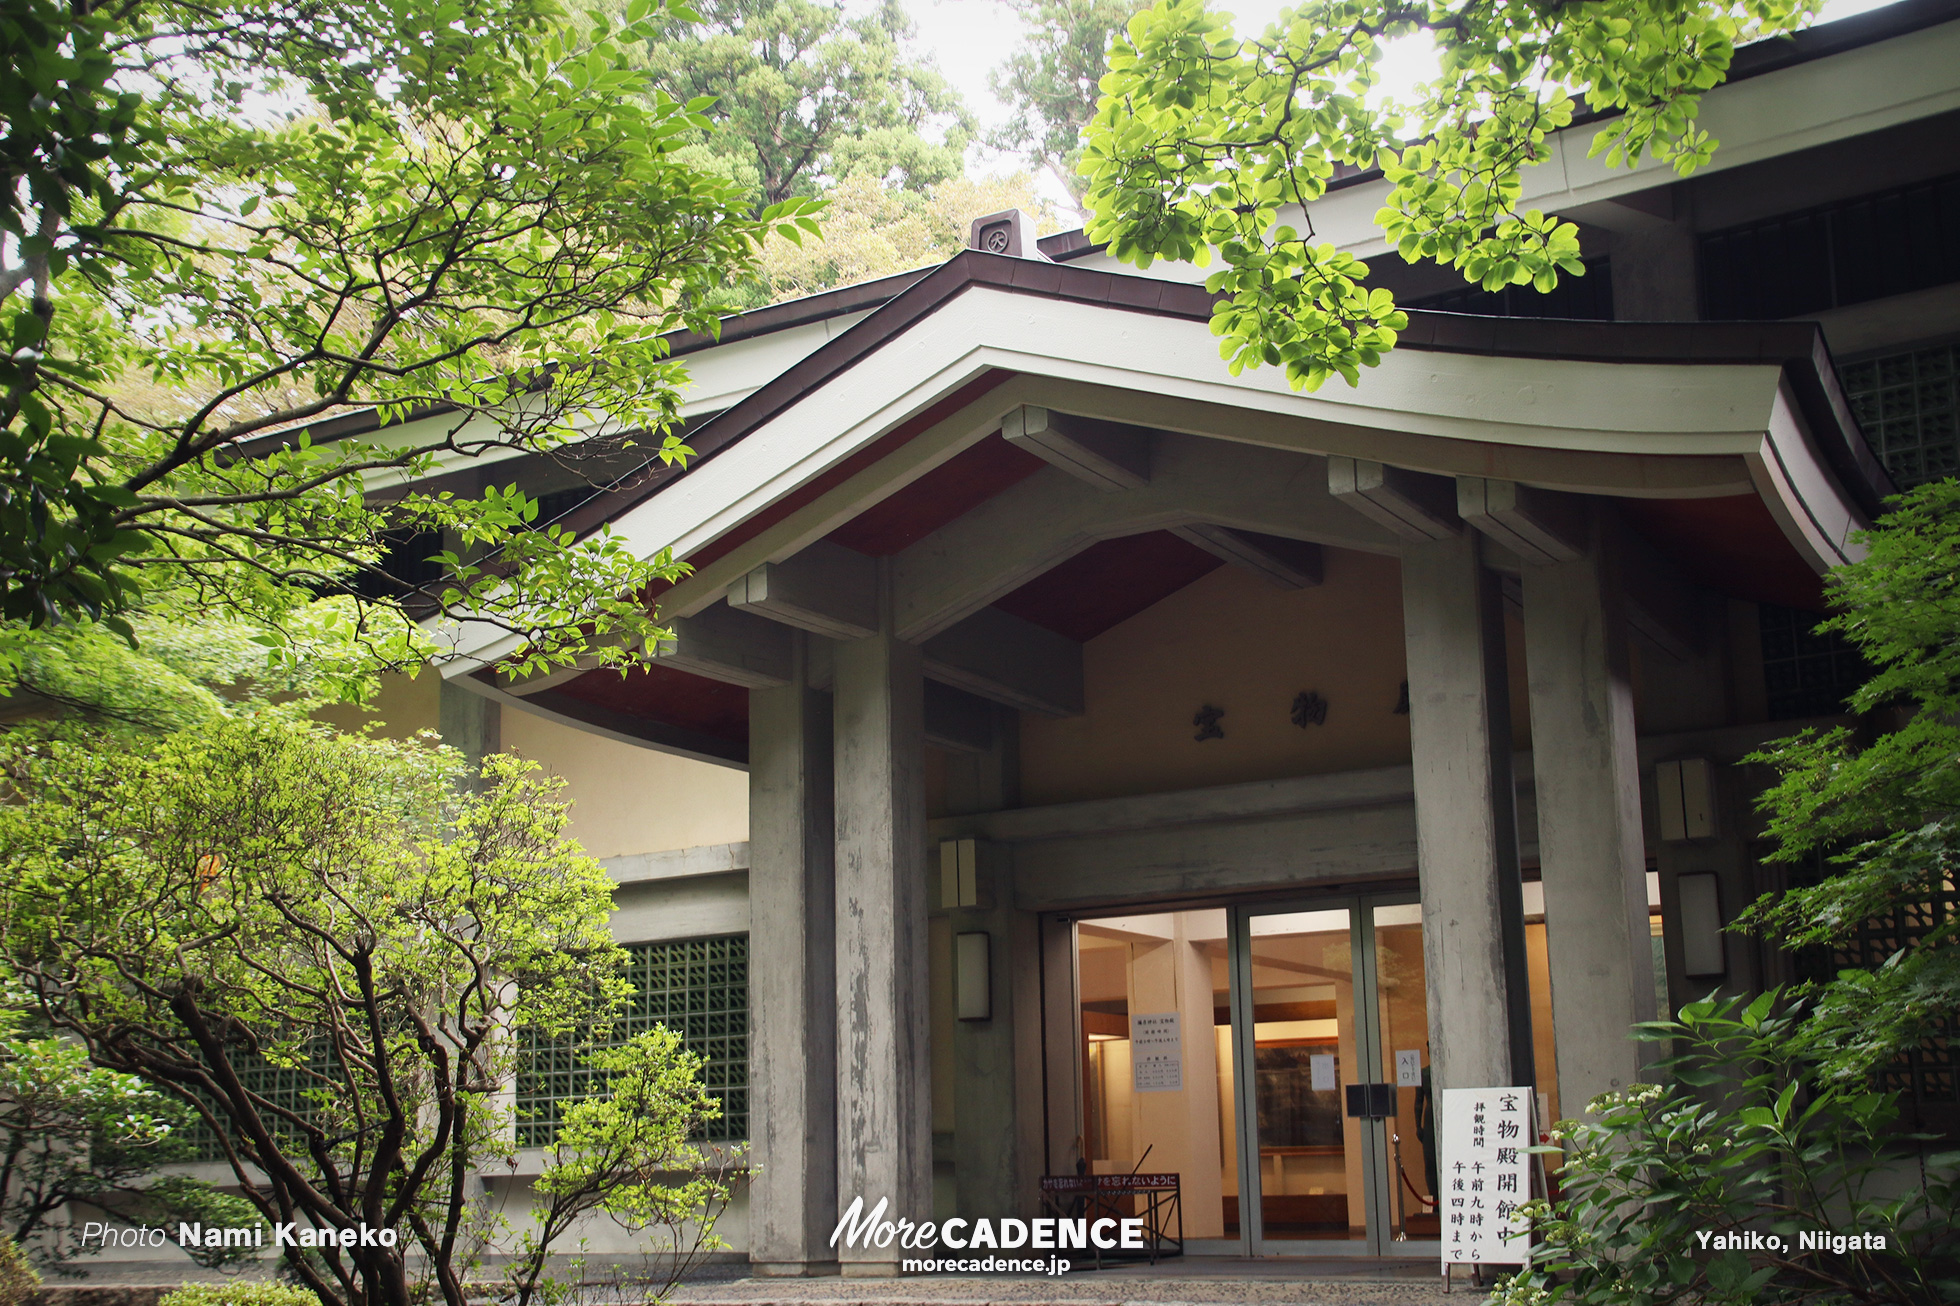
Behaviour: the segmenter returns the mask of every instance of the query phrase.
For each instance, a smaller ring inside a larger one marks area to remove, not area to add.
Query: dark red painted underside
[[[749,710],[746,689],[656,664],[636,668],[623,676],[612,670],[591,671],[563,685],[560,692],[569,697],[632,716],[700,732],[738,744],[747,739]]]
[[[1085,642],[1139,613],[1224,564],[1219,558],[1168,532],[1158,531],[1097,543],[997,601],[996,607],[1072,639]]]
[[[872,556],[892,556],[1045,467],[1045,461],[1014,446],[996,434],[983,439],[858,516],[828,537],[834,542]]]
[[[1629,525],[1679,568],[1688,580],[1730,597],[1816,611],[1823,608],[1821,579],[1799,557],[1765,504],[1754,494],[1728,497],[1678,500],[1626,499],[1619,501],[1621,513]]]

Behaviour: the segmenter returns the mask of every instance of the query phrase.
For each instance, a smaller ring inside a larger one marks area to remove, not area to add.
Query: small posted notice
[[[1130,1017],[1131,1048],[1133,1069],[1133,1090],[1138,1093],[1182,1091],[1184,1086],[1179,1012],[1137,1014]]]
[[[1534,1142],[1534,1091],[1522,1086],[1442,1090],[1440,1120],[1442,1263],[1520,1263],[1526,1258],[1528,1229],[1516,1212],[1532,1195],[1529,1146]]]

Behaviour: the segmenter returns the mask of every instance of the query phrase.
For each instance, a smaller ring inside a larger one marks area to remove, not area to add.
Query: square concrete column
[[[1436,1088],[1533,1083],[1531,1043],[1501,591],[1497,577],[1479,561],[1477,535],[1465,534],[1412,547],[1403,554],[1402,577],[1413,768],[1431,1048]]]
[[[834,650],[839,1209],[862,1195],[867,1210],[888,1198],[891,1218],[932,1219],[931,1124],[923,762],[923,687],[920,650],[892,636],[888,580],[881,575],[881,634],[837,644]],[[838,1249],[844,1274],[896,1275],[902,1250],[895,1243],[887,1249]]]
[[[750,1268],[759,1276],[835,1273],[835,1256],[827,1244],[836,1220],[836,1030],[834,852],[831,698],[807,685],[808,642],[818,638],[795,632],[790,684],[750,691],[749,768],[751,945],[750,998],[751,1159],[757,1167],[749,1187]]]
[[[1523,592],[1540,856],[1560,1094],[1565,1113],[1576,1117],[1596,1095],[1635,1082],[1650,1054],[1629,1038],[1629,1026],[1655,1016],[1637,749],[1626,623],[1610,508],[1591,512],[1587,553],[1577,560],[1524,567]]]
[[[1037,1209],[1043,1147],[1041,1060],[1042,1015],[1037,914],[1015,910],[1011,854],[1007,847],[980,840],[975,849],[977,903],[949,910],[952,933],[986,932],[990,942],[991,1017],[985,1020],[956,1020],[953,1033],[955,1206],[967,1218],[1030,1214]],[[1018,712],[996,704],[990,705],[991,745],[984,751],[946,754],[946,815],[996,811],[1018,806]]]

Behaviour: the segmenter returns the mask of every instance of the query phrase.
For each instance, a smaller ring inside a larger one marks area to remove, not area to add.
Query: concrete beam
[[[827,541],[818,541],[786,560],[763,564],[733,584],[727,596],[729,607],[834,639],[856,639],[877,633],[877,567],[873,558]]]
[[[656,645],[654,656],[658,662],[705,677],[751,688],[774,688],[788,683],[792,672],[791,631],[783,625],[717,604],[691,617],[671,619],[672,636]]]
[[[1100,490],[1109,491],[1140,488],[1149,482],[1152,433],[1146,429],[1050,411],[1042,407],[1026,406],[1006,414],[1002,422],[1002,438]]]
[[[924,686],[924,730],[926,743],[950,752],[984,754],[993,749],[995,743],[994,704],[952,686],[928,678]]]
[[[809,687],[804,648],[810,637],[796,634],[790,683],[750,693],[749,843],[743,847],[749,867],[750,947],[767,963],[751,969],[750,1142],[754,1164],[749,1191],[749,1251],[752,1274],[803,1275],[834,1269],[836,1254],[827,1244],[837,1213],[836,924],[834,881],[833,741],[830,697]]]
[[[1460,517],[1517,555],[1525,563],[1538,565],[1574,561],[1583,555],[1587,527],[1583,504],[1569,497],[1504,480],[1459,475],[1457,479],[1457,504]]]
[[[1329,490],[1333,498],[1388,529],[1401,538],[1417,542],[1448,538],[1462,531],[1462,521],[1457,512],[1454,488],[1447,479],[1367,460],[1337,455],[1328,457]]]
[[[1119,493],[1101,493],[1064,474],[1044,469],[909,547],[893,561],[894,612],[899,636],[913,642],[927,639],[1100,540],[1200,524],[1375,553],[1399,554],[1403,540],[1332,497],[1323,458],[1206,438],[1160,433],[1154,450],[1150,485]]]
[[[922,644],[925,674],[932,679],[1004,705],[1053,717],[1075,716],[1083,711],[1083,662],[1081,644],[990,606]]]
[[[1172,533],[1227,562],[1245,569],[1284,589],[1299,589],[1320,585],[1324,574],[1324,561],[1321,546],[1313,543],[1245,532],[1208,524],[1174,528]]]

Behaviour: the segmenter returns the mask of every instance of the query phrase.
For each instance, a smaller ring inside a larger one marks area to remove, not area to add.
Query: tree
[[[857,7],[840,0],[702,0],[692,18],[676,9],[642,50],[656,84],[680,98],[714,97],[704,138],[709,153],[732,161],[731,174],[751,181],[764,206],[816,195],[840,178],[860,173],[915,191],[959,175],[972,121],[960,98],[928,61],[915,59],[904,48],[912,27],[898,0]]]
[[[0,327],[0,619],[31,624],[98,619],[128,636],[127,614],[161,603],[249,617],[277,639],[333,594],[349,637],[386,665],[414,663],[428,652],[413,619],[464,615],[512,634],[533,666],[576,659],[619,660],[653,625],[636,592],[674,570],[666,558],[642,561],[603,532],[582,540],[536,521],[536,502],[510,485],[481,487],[471,466],[516,454],[556,460],[605,485],[686,454],[672,430],[679,377],[659,334],[682,325],[713,332],[712,293],[748,273],[767,233],[815,228],[803,201],[754,213],[740,187],[679,157],[686,136],[709,127],[702,108],[664,95],[626,56],[667,18],[658,0],[636,0],[622,25],[571,25],[552,0],[464,0],[441,6],[149,0],[114,5],[7,0],[0,26],[9,72],[1,81]],[[431,535],[437,575],[417,585],[374,570],[397,533]],[[358,407],[373,407],[386,425],[374,433],[328,440],[315,424]],[[462,472],[461,487],[400,489],[436,472]]]
[[[188,1177],[156,1173],[166,1164],[192,1159],[192,1149],[182,1136],[189,1112],[132,1076],[92,1067],[80,1045],[57,1038],[15,1038],[0,1040],[0,1240],[26,1246],[80,1205],[133,1222],[166,1219],[232,1224],[257,1215],[247,1204]],[[99,1251],[103,1245],[71,1238],[50,1241],[43,1247],[47,1259],[58,1262]],[[253,1255],[251,1248],[186,1248],[197,1263],[215,1267]]]
[[[972,218],[1012,208],[1027,210],[1044,233],[1057,227],[1051,208],[1034,192],[1033,179],[1025,174],[993,179],[952,178],[934,185],[925,193],[889,186],[861,172],[846,178],[827,193],[822,238],[795,242],[772,238],[761,254],[762,281],[751,307],[935,265],[966,247]]]
[[[1080,170],[1083,131],[1094,116],[1100,95],[1099,83],[1108,69],[1107,54],[1111,41],[1146,4],[1133,0],[1006,0],[1019,16],[1027,35],[1020,47],[989,77],[994,93],[1014,109],[1011,117],[993,133],[990,141],[995,147],[1024,154],[1065,189],[1078,213],[1085,214],[1086,181]]]
[[[1387,290],[1364,286],[1367,268],[1356,258],[1315,239],[1310,209],[1339,165],[1381,169],[1391,186],[1376,223],[1405,260],[1445,262],[1487,289],[1529,283],[1549,291],[1561,273],[1582,275],[1576,226],[1519,206],[1521,169],[1545,157],[1547,135],[1571,123],[1577,103],[1613,116],[1594,137],[1593,151],[1619,167],[1651,158],[1685,174],[1709,159],[1717,142],[1695,123],[1700,95],[1723,79],[1737,44],[1797,28],[1814,12],[1800,0],[1606,0],[1585,4],[1404,4],[1389,0],[1313,0],[1254,39],[1240,39],[1203,0],[1157,0],[1114,45],[1080,167],[1089,180],[1087,233],[1120,259],[1143,267],[1160,258],[1224,263],[1206,285],[1222,294],[1211,324],[1232,367],[1283,365],[1293,386],[1313,388],[1335,373],[1354,383],[1360,367],[1374,365],[1407,323]],[[1440,74],[1405,108],[1372,96],[1384,42],[1421,35],[1435,41]]]
[[[623,989],[622,955],[607,931],[612,887],[603,870],[563,836],[566,814],[555,785],[507,756],[486,763],[482,792],[468,789],[453,751],[345,735],[275,717],[253,717],[134,744],[11,736],[0,759],[8,782],[0,809],[0,942],[33,1017],[80,1046],[101,1070],[135,1077],[188,1110],[256,1213],[300,1242],[283,1248],[287,1270],[331,1306],[403,1306],[429,1299],[466,1306],[465,1272],[498,1221],[478,1179],[513,1158],[514,1124],[505,1097],[525,1037],[604,1042]],[[675,1104],[647,1112],[661,1128],[625,1135],[593,1123],[572,1141],[604,1143],[564,1185],[627,1194],[668,1187],[711,1229],[716,1188],[689,1180],[694,1165],[713,1180],[716,1163],[675,1144],[673,1131],[704,1108],[688,1065],[674,1065],[671,1045],[639,1044],[618,1065],[636,1099],[670,1093]]]
[[[1836,1078],[1856,1082],[1924,1039],[1948,1042],[1960,1035],[1960,920],[1948,906],[1960,867],[1960,480],[1928,482],[1890,502],[1886,515],[1863,538],[1868,554],[1826,578],[1834,613],[1821,628],[1840,632],[1876,670],[1850,699],[1871,724],[1863,728],[1808,731],[1770,746],[1751,759],[1776,767],[1781,778],[1760,800],[1775,847],[1769,859],[1789,865],[1817,864],[1827,872],[1817,884],[1759,900],[1741,922],[1793,947],[1831,951],[1867,922],[1925,904],[1922,929],[1901,921],[1904,947],[1875,969],[1844,969],[1822,983],[1802,1038]]]

